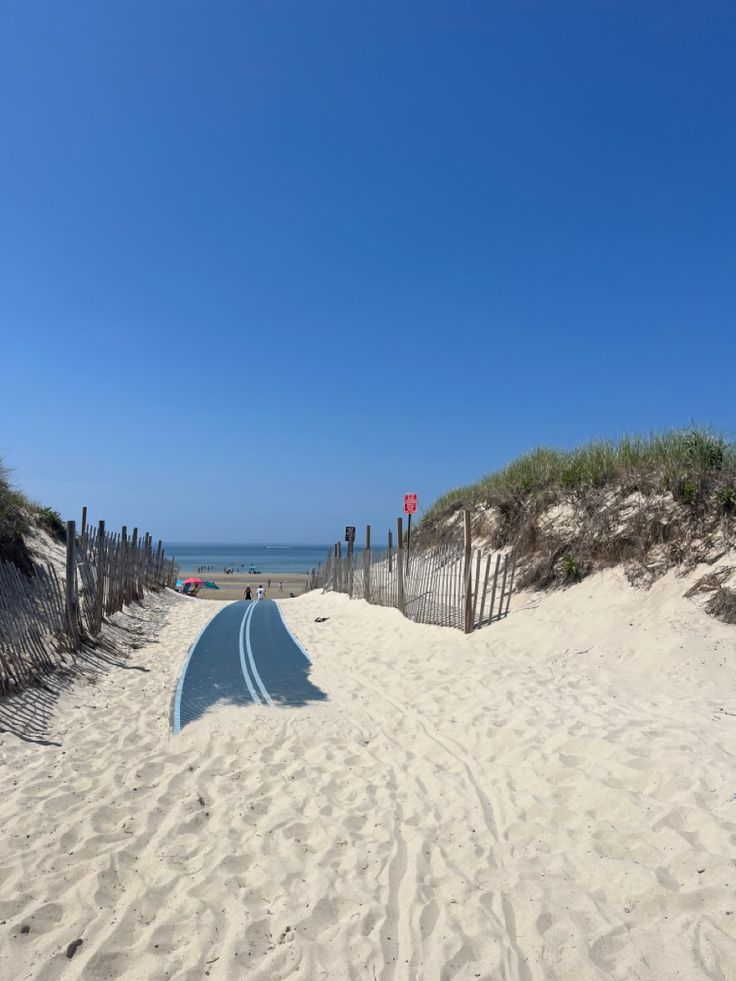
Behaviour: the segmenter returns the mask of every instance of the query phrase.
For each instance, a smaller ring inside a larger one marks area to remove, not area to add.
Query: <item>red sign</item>
[[[415,493],[404,495],[404,513],[409,514],[414,514],[417,510],[417,494]]]

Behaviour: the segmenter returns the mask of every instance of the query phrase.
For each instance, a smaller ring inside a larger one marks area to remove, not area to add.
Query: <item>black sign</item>
[[[345,542],[354,542],[356,530],[355,526],[346,526],[345,531]]]

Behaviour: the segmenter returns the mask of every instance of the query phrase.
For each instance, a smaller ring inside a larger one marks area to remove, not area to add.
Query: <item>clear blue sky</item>
[[[405,491],[417,491],[424,505],[450,487],[475,479],[537,444],[569,446],[589,438],[702,422],[733,434],[736,355],[736,5],[725,2],[375,2],[20,2],[4,2],[0,19],[0,321],[4,416],[0,446],[25,491],[73,517],[83,504],[112,524],[134,523],[168,539],[332,541],[345,522],[388,527]]]

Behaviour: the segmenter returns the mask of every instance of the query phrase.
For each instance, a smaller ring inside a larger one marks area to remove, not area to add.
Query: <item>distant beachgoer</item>
[[[263,600],[265,597],[265,590],[264,588],[261,584],[258,588],[257,592],[257,596],[258,600]]]
[[[271,579],[269,578],[267,582],[268,589],[269,588],[271,588]]]
[[[281,580],[279,583],[279,591],[283,591],[283,583]]]
[[[251,589],[250,585],[248,585],[245,590],[244,599],[247,600],[252,600]]]

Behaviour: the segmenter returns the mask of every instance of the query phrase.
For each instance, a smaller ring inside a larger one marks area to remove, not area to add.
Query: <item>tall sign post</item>
[[[407,543],[406,558],[406,567],[407,573],[409,568],[409,557],[412,515],[417,511],[417,493],[404,494],[404,513],[408,515]]]
[[[352,598],[353,578],[354,573],[353,564],[353,555],[356,529],[355,526],[346,526],[345,531],[345,540],[347,544],[348,583],[348,592]]]

